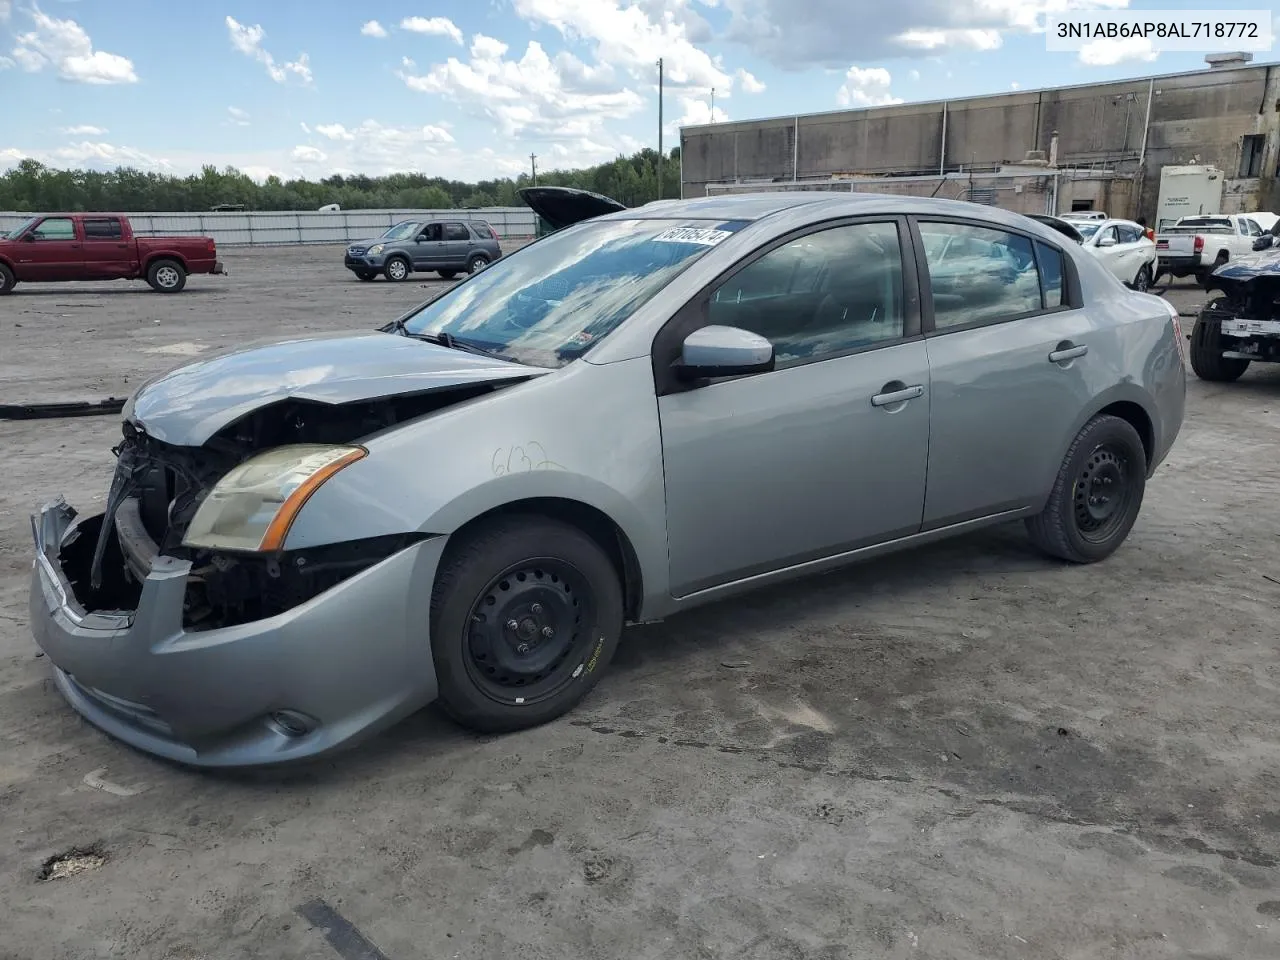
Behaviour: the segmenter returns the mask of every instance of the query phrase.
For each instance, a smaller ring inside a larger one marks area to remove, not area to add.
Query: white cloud
[[[296,162],[312,164],[323,162],[329,158],[325,153],[317,148],[305,145],[299,145],[294,147],[291,153],[291,158]]]
[[[250,117],[247,111],[230,105],[227,109],[230,123],[237,126],[248,126]]]
[[[402,30],[421,34],[447,36],[459,45],[463,45],[463,36],[461,31],[450,19],[443,17],[437,17],[427,18],[418,16],[404,18],[399,25]]]
[[[926,56],[952,49],[989,50],[999,48],[1006,33],[1043,33],[1047,14],[1129,8],[1131,0],[895,0],[890,4],[837,3],[832,0],[719,0],[731,17],[720,38],[744,44],[759,56],[787,69],[833,66],[895,55]]]
[[[912,69],[909,73],[911,80],[915,81],[919,81],[921,77],[920,71],[916,69]]]
[[[312,84],[313,76],[309,63],[309,56],[304,52],[295,60],[281,64],[276,61],[272,54],[263,48],[262,42],[266,35],[264,29],[259,25],[245,26],[230,16],[226,16],[225,21],[233,47],[238,51],[263,65],[272,79],[278,83],[285,83],[291,76],[295,77],[304,85]]]
[[[318,125],[314,128],[317,133],[331,140],[341,140],[350,141],[354,140],[354,134],[348,131],[340,124],[336,124]]]
[[[388,34],[387,30],[376,20],[368,20],[362,27],[360,31],[361,35],[376,38],[386,38]]]
[[[681,96],[678,101],[681,112],[678,120],[666,126],[669,132],[677,132],[680,127],[701,125],[727,122],[729,118],[728,114],[719,106],[715,106],[713,115],[709,99],[701,99],[693,97]]]
[[[54,19],[34,8],[31,15],[35,29],[15,36],[16,44],[12,51],[12,61],[28,72],[38,72],[51,66],[63,80],[98,85],[136,83],[138,79],[132,61],[125,57],[93,49],[91,38],[76,21]]]
[[[754,75],[745,69],[739,68],[735,73],[735,77],[740,84],[744,92],[751,94],[756,94],[764,92],[766,88],[765,84],[757,79]]]
[[[520,60],[507,59],[508,46],[493,37],[474,35],[467,62],[452,57],[422,74],[413,73],[412,61],[405,61],[400,77],[411,90],[446,96],[473,114],[493,121],[504,138],[532,137],[551,140],[601,139],[605,121],[626,118],[639,110],[645,102],[631,89],[592,89],[581,84],[582,74],[573,75],[567,80],[539,43],[531,40]]]
[[[894,104],[903,102],[901,98],[893,97],[890,92],[891,75],[886,68],[862,68],[852,65],[845,75],[844,82],[836,91],[836,103],[844,107],[867,107]]]
[[[1001,48],[1003,41],[1001,34],[998,30],[988,29],[961,29],[959,30],[912,30],[906,31],[893,39],[905,47],[915,50],[933,51],[940,49],[964,49],[987,51]]]
[[[1091,66],[1110,66],[1128,62],[1153,62],[1158,56],[1149,38],[1139,37],[1093,40],[1083,45],[1078,54],[1078,58],[1081,63]]]
[[[63,128],[61,132],[69,136],[88,136],[99,137],[108,133],[108,130],[100,127],[89,125],[79,125],[75,126]]]
[[[684,87],[708,90],[713,87],[727,95],[732,87],[733,78],[723,67],[720,57],[713,58],[690,39],[685,19],[669,8],[678,4],[670,3],[659,5],[656,22],[641,5],[620,6],[618,0],[512,0],[514,10],[522,18],[535,24],[552,26],[569,42],[591,43],[597,61],[626,69],[636,78],[656,86],[656,60],[664,59],[664,81],[672,87]]]
[[[0,0],[0,22],[6,22],[10,19],[12,7],[11,0]]]
[[[9,69],[16,66],[16,62],[12,59],[6,56],[0,55],[0,70]]]
[[[1021,84],[1016,81],[1010,83],[1010,90],[1017,91],[1021,89]]]

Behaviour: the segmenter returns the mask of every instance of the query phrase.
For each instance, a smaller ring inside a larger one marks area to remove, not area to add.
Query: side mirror
[[[1251,248],[1255,251],[1259,251],[1267,249],[1273,246],[1274,242],[1274,237],[1268,234],[1259,237],[1254,240]]]
[[[36,242],[37,238],[33,230],[23,235],[21,239],[25,242]]]
[[[1117,242],[1114,236],[1110,235],[1110,234],[1099,239],[1098,244],[1099,247],[1108,247],[1115,246]]]
[[[720,325],[709,325],[693,332],[683,341],[681,358],[676,366],[677,376],[684,381],[742,375],[772,371],[775,366],[774,348],[769,340],[757,334],[738,328]]]

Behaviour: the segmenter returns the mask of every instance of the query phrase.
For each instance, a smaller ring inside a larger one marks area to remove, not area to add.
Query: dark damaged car
[[[1268,234],[1255,242],[1253,254],[1235,259],[1217,268],[1205,282],[1206,288],[1217,294],[1202,306],[1190,335],[1190,361],[1193,372],[1203,381],[1228,382],[1238,380],[1253,362],[1280,362],[1280,250],[1274,246],[1274,238]]]

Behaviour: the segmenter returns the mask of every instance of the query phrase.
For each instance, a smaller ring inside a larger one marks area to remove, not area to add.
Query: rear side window
[[[83,224],[86,240],[119,240],[123,238],[123,232],[120,222],[113,218],[102,218],[100,219],[84,219]]]
[[[444,240],[470,240],[470,235],[465,225],[460,223],[446,223],[444,226]]]
[[[495,234],[486,223],[477,223],[473,222],[471,225],[473,232],[479,237],[483,239],[495,239]]]
[[[1031,239],[996,229],[961,224],[920,222],[919,226],[925,250],[932,291],[935,329],[942,330],[1003,321],[1033,314],[1043,309],[1041,283]]]
[[[1045,309],[1051,310],[1067,306],[1063,278],[1063,255],[1061,251],[1044,243],[1036,242],[1036,254],[1039,268]]]

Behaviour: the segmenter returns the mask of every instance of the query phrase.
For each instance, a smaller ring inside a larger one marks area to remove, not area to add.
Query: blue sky
[[[1280,13],[1280,0],[897,0],[456,0],[347,0],[0,0],[0,169],[28,155],[59,167],[110,168],[121,164],[185,174],[207,163],[236,166],[256,177],[412,170],[472,181],[526,170],[533,152],[541,168],[584,166],[657,142],[656,59],[666,61],[666,146],[677,144],[679,125],[709,121],[713,87],[717,121],[988,93],[1203,68],[1203,53],[1158,51],[1139,42],[1105,42],[1080,53],[1045,52],[1044,12],[1246,8]],[[1276,59],[1276,53],[1255,53],[1257,63]]]

